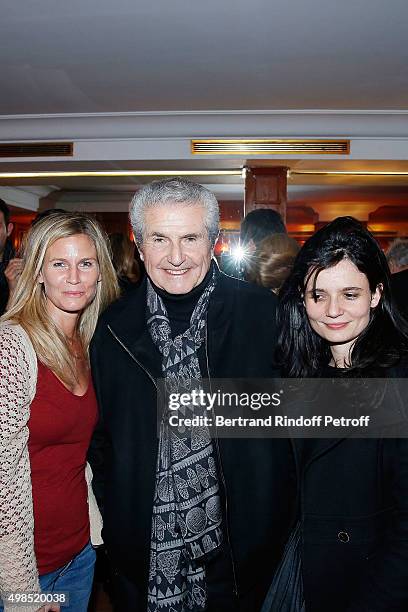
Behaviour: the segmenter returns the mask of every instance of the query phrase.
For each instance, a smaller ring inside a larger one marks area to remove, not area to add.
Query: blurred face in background
[[[139,248],[141,258],[144,262],[147,274],[156,286],[172,294],[187,294],[203,280],[209,269],[211,263],[212,249],[205,223],[206,209],[200,205],[169,204],[146,209],[144,218],[145,230],[142,244]]]

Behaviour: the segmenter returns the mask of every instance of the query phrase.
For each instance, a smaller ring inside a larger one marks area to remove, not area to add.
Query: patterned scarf
[[[160,424],[160,431],[153,512],[148,593],[148,612],[184,612],[188,611],[201,612],[206,606],[205,558],[220,546],[222,538],[219,486],[212,442],[207,427],[170,427],[166,413]],[[215,287],[218,272],[215,268],[211,280],[200,297],[191,316],[189,329],[172,339],[170,323],[162,300],[148,280],[147,292],[148,328],[152,338],[162,356],[162,368],[167,397],[170,393],[181,393],[203,388],[198,356],[198,350],[205,340],[206,326],[206,317],[210,296]],[[184,407],[186,417],[197,415],[197,406]]]

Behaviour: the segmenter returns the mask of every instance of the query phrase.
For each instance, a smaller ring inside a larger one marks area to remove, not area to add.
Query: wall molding
[[[0,115],[0,141],[84,139],[174,138],[227,137],[326,137],[331,136],[346,137],[408,137],[408,110],[364,110],[360,109],[350,110],[305,109],[301,110],[241,110],[219,111],[171,111],[161,112],[155,111],[116,113],[86,113],[30,115]]]
[[[45,197],[56,188],[43,186],[11,187],[2,186],[4,187],[0,187],[0,196],[7,204],[30,211],[37,211],[39,207],[39,202],[42,197]]]

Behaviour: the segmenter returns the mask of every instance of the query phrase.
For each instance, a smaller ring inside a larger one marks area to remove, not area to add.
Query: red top
[[[97,419],[97,403],[91,379],[86,393],[82,396],[77,396],[70,392],[48,368],[39,362],[36,394],[31,406],[31,415],[28,423],[29,431],[28,449],[30,458],[34,516],[34,543],[38,570],[40,575],[56,570],[71,560],[89,542],[89,520],[85,474],[86,456],[90,441]]]

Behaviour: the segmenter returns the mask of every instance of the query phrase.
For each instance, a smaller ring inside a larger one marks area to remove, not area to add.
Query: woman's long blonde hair
[[[0,320],[19,323],[29,335],[39,360],[56,374],[65,384],[72,385],[76,379],[75,360],[69,340],[48,315],[46,305],[46,297],[43,287],[38,281],[47,250],[56,240],[80,234],[88,236],[95,245],[100,272],[101,280],[97,285],[95,297],[79,316],[77,331],[84,353],[87,357],[90,342],[95,329],[99,314],[120,295],[116,275],[112,264],[106,235],[97,222],[85,214],[64,212],[51,215],[40,220],[30,229],[26,237],[24,249],[24,267],[10,302],[8,310]]]

